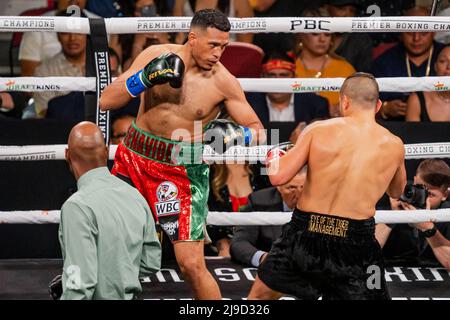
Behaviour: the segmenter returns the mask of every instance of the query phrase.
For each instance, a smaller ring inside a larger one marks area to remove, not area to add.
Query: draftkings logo
[[[440,82],[436,82],[438,83],[434,84],[435,91],[448,91],[450,90],[449,87],[444,85],[444,83]]]
[[[7,91],[59,91],[61,90],[61,86],[56,84],[46,84],[42,85],[30,84],[16,84],[16,80],[9,80],[3,84],[5,85]]]
[[[309,92],[328,91],[338,91],[340,90],[340,86],[326,86],[328,85],[322,86],[307,86],[295,81],[292,85],[291,83],[291,88],[293,92]]]
[[[158,187],[156,191],[156,196],[158,200],[155,205],[156,209],[156,213],[158,217],[164,216],[177,215],[180,211],[180,200],[176,197],[178,197],[178,189],[175,184],[169,181],[166,181],[161,183]]]
[[[301,83],[299,83],[296,81],[295,83],[291,85],[292,90],[295,92],[301,91]]]

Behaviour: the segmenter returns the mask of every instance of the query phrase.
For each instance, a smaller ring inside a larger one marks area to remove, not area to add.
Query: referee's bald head
[[[66,158],[72,168],[77,167],[83,168],[83,170],[87,170],[103,166],[106,166],[108,155],[108,150],[105,144],[102,132],[93,122],[83,121],[73,127],[70,133],[68,141],[68,146],[66,152]]]

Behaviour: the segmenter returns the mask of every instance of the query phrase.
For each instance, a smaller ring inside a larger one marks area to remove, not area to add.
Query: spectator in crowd
[[[21,69],[21,76],[34,76],[36,67],[43,61],[49,59],[61,52],[61,44],[55,32],[25,32],[20,45],[18,60],[19,58]],[[57,0],[57,10],[50,11],[44,14],[44,16],[54,16],[63,12],[71,5],[76,5],[82,9],[79,15],[91,18],[99,18],[97,16],[84,9],[88,0]]]
[[[136,0],[132,1],[128,0],[115,0],[117,4],[117,15],[122,17],[123,16],[128,17],[135,16],[136,9],[142,6],[149,5],[145,3],[148,0]],[[173,12],[174,0],[151,0],[156,6],[158,16],[173,16]],[[88,9],[90,6],[88,4]]]
[[[118,53],[124,62],[123,69],[127,70],[138,54],[151,45],[160,44],[164,44],[172,42],[170,33],[157,32],[153,33],[149,32],[147,33],[138,33],[131,35],[121,35],[120,40],[122,47],[122,52]],[[137,0],[134,4],[133,13],[134,17],[155,17],[161,14],[160,8],[155,0]],[[159,1],[160,5],[161,1]]]
[[[114,118],[111,125],[112,131],[111,139],[110,140],[111,144],[117,144],[122,143],[124,139],[132,122],[132,121],[136,118],[132,116],[127,114],[123,114]]]
[[[86,9],[95,14],[102,17],[107,18],[121,16],[121,9],[122,9],[119,3],[119,1],[115,0],[89,0],[86,5]]]
[[[242,264],[255,267],[258,267],[271,247],[273,242],[281,235],[282,225],[274,226],[239,226],[235,227],[234,236],[231,243],[231,254],[232,258]],[[274,211],[278,212],[282,211],[291,213],[301,195],[306,178],[307,166],[305,166],[294,178],[285,185],[263,189],[250,194],[248,201],[248,205],[241,211]]]
[[[435,41],[447,44],[450,44],[450,33],[448,32],[437,32],[435,35]],[[447,3],[447,7],[440,11],[437,15],[438,16],[444,16],[449,17],[450,15],[450,7],[449,3]]]
[[[160,269],[161,255],[161,246],[157,238],[153,217],[150,208],[141,194],[127,183],[110,174],[106,166],[108,154],[101,131],[95,124],[88,122],[81,122],[73,128],[69,136],[66,158],[70,168],[77,181],[78,189],[62,206],[59,234],[64,263],[62,279],[63,292],[60,299],[133,299],[142,289],[138,277],[152,274]]]
[[[423,122],[450,121],[450,92],[449,87],[445,88],[443,83],[440,83],[435,86],[442,86],[441,91],[421,92],[414,93],[409,96],[406,114],[406,121],[419,121]],[[446,45],[441,51],[435,63],[434,68],[437,76],[450,76],[450,45]]]
[[[19,118],[19,120],[22,116],[22,113],[30,97],[24,92],[18,92],[12,91],[10,92],[0,92],[0,117]]]
[[[388,50],[375,60],[372,66],[372,73],[377,77],[415,77],[434,76],[436,75],[433,67],[435,64],[439,53],[444,45],[433,41],[434,33],[430,32],[405,32],[400,35],[401,43]],[[404,121],[406,113],[408,93],[383,92],[379,94],[383,103],[378,116],[385,120],[391,120]],[[427,8],[419,7],[415,7],[406,11],[404,15],[411,16],[429,16],[430,12]]]
[[[74,91],[64,95],[59,95],[50,99],[47,104],[47,108],[45,117],[49,119],[55,119],[63,121],[83,121],[85,118],[85,97],[83,92]],[[120,61],[115,51],[111,48],[109,48],[110,72],[112,77],[116,77],[120,75],[121,71]],[[111,118],[115,118],[123,114],[131,114],[136,115],[137,113],[139,103],[139,99],[133,99],[126,107],[120,110],[111,112],[110,114]]]
[[[372,44],[372,40],[368,34],[364,33],[334,33],[333,50],[336,54],[344,58],[359,72],[367,72],[371,69],[373,45]],[[328,0],[326,8],[332,17],[354,17],[358,16],[359,0]]]
[[[341,77],[345,78],[355,73],[355,68],[344,59],[332,52],[332,47],[333,35],[328,33],[298,33],[298,53],[296,63],[296,76],[300,78],[330,78]],[[335,117],[339,116],[339,92],[320,92],[319,95],[328,99],[329,105],[329,112],[331,117]],[[325,17],[330,15],[325,9],[308,9],[304,11],[303,16],[308,17]]]
[[[239,212],[247,203],[249,194],[256,190],[262,189],[262,180],[257,176],[257,172],[247,163],[243,164],[235,163],[226,163],[224,164],[215,164],[211,166],[210,179],[210,192],[208,202],[208,207],[210,211],[228,212]],[[213,247],[217,250],[219,256],[230,257],[230,244],[233,233],[232,227],[228,227],[208,225],[207,230],[212,242]]]
[[[423,222],[409,225],[407,224],[394,224],[390,225],[382,224],[377,225],[376,230],[376,237],[382,247],[386,258],[395,259],[412,260],[411,263],[423,263],[437,260],[441,265],[450,270],[450,222],[432,223],[434,222]],[[450,183],[450,167],[442,160],[432,159],[428,159],[421,162],[418,167],[414,179],[414,184],[424,186],[428,192],[426,203],[426,209],[431,210],[446,208],[450,208],[450,204],[447,200]],[[412,211],[421,208],[416,208],[412,204],[391,198],[391,205],[393,210],[403,210]]]
[[[301,122],[305,122],[309,123],[312,119],[320,117],[329,117],[328,105],[328,101],[324,98],[312,93],[246,93],[247,99],[259,117],[264,126],[267,128],[267,123],[275,121]],[[295,60],[285,53],[275,51],[264,58],[263,66],[262,78],[295,78]]]
[[[211,8],[220,10],[230,18],[242,18],[253,17],[254,15],[253,11],[248,1],[249,0],[179,0],[175,0],[173,11],[173,16],[193,16],[195,12],[202,9]],[[249,33],[247,34],[230,34],[230,41],[238,41],[251,43],[253,39],[253,33]],[[176,43],[182,44],[185,40],[186,34],[181,33],[177,35]]]
[[[58,33],[57,36],[63,50],[55,56],[42,62],[37,68],[34,75],[38,77],[65,76],[78,77],[85,77],[86,44],[86,34],[68,33]],[[48,106],[48,103],[50,99],[68,94],[70,92],[54,91],[47,91],[45,92],[37,92],[33,94],[35,105],[36,116],[39,118],[45,117]]]
[[[415,6],[417,0],[376,0],[378,1],[370,0],[359,0],[360,6],[364,14],[375,16],[387,17],[392,16],[403,16],[405,11]],[[386,43],[396,42],[398,34],[391,32],[380,32],[372,33],[368,33],[372,39],[373,45],[377,46],[381,44]],[[372,7],[372,11],[367,11],[368,8],[374,5],[377,7]]]

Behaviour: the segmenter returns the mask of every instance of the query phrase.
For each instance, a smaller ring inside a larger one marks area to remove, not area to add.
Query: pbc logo
[[[327,27],[332,22],[328,20],[310,19],[297,19],[295,20],[291,20],[291,26],[290,31],[298,30],[300,27],[300,29],[309,30],[316,30],[329,31],[331,30]]]
[[[156,209],[156,213],[158,217],[163,216],[177,215],[180,211],[180,201],[181,200],[177,199],[178,193],[178,189],[175,184],[169,181],[166,181],[161,183],[158,187],[156,191],[156,196],[158,200],[155,205]]]

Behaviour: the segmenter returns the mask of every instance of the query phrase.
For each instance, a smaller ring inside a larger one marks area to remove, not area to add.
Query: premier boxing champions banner
[[[284,17],[276,18],[273,17],[269,18],[230,18],[231,28],[231,33],[285,33],[350,32],[425,32],[450,31],[450,17],[414,17],[414,22],[408,17],[381,17],[359,18],[333,18],[293,17]],[[113,18],[105,19],[108,33],[118,34],[125,33],[158,32],[185,32],[189,30],[191,17],[159,17],[157,18]]]
[[[450,17],[420,17],[416,16],[412,18],[408,17],[380,17],[358,18],[328,18],[324,17],[318,18],[311,17],[249,18],[229,18],[232,27],[230,33],[283,33],[352,32],[450,32]],[[90,33],[88,18],[60,17],[24,17],[2,16],[0,20],[0,32],[44,31]],[[187,32],[190,27],[191,17],[160,17],[140,18],[104,18],[107,34],[125,34],[155,32]]]

